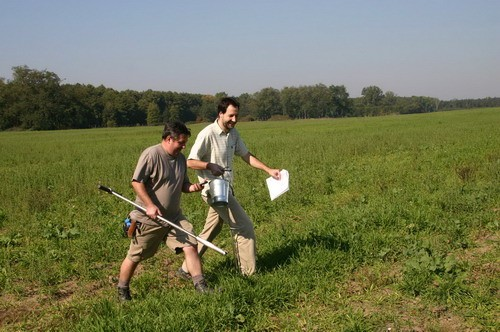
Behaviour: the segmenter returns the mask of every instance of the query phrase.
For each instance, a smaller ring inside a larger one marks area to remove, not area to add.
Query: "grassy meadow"
[[[196,293],[191,284],[173,276],[183,259],[163,247],[155,257],[141,264],[131,284],[133,302],[118,303],[115,285],[119,268],[130,243],[121,233],[122,222],[132,206],[97,189],[101,183],[132,199],[130,179],[141,150],[160,141],[162,127],[145,127],[39,132],[0,132],[0,331],[388,331],[499,331],[499,310],[500,108],[396,116],[271,122],[241,122],[237,127],[250,150],[270,166],[290,171],[290,191],[271,202],[265,183],[267,175],[237,160],[235,193],[255,224],[258,243],[258,274],[243,278],[235,270],[228,226],[213,243],[229,252],[226,257],[209,250],[204,257],[204,268],[210,284],[224,291],[207,295]],[[183,211],[200,232],[207,209],[198,193],[183,195]],[[207,124],[189,124],[193,134],[186,150],[187,155],[197,133]]]

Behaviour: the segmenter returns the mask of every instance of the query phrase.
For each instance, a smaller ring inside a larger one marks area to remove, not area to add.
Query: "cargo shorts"
[[[177,254],[181,253],[183,248],[189,246],[197,246],[197,242],[195,238],[183,232],[171,227],[166,227],[159,225],[151,225],[142,223],[138,223],[135,233],[131,241],[127,256],[132,262],[139,262],[153,256],[157,251],[161,243],[165,243],[169,248]],[[187,231],[193,234],[193,226],[188,220],[180,220],[178,224]]]

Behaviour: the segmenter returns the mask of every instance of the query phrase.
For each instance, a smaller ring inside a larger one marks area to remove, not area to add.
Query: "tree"
[[[9,103],[9,113],[17,118],[14,124],[19,126],[24,129],[44,130],[69,128],[66,119],[62,118],[61,105],[64,104],[63,96],[60,85],[61,80],[56,74],[45,70],[41,71],[31,69],[26,66],[13,67],[13,80],[9,83],[8,96],[5,96]]]
[[[254,96],[251,95],[247,93],[245,93],[240,95],[237,99],[239,101],[240,105],[239,111],[238,114],[240,119],[252,120],[252,114],[256,114],[256,104]]]
[[[394,92],[390,91],[387,91],[384,96],[383,103],[384,105],[389,106],[393,106],[396,104],[397,100],[397,96]]]
[[[349,93],[344,85],[338,86],[332,86],[328,87],[333,98],[333,114],[330,116],[337,117],[343,117],[351,115],[352,111],[352,101],[349,97]]]
[[[202,103],[201,99],[201,95],[192,94],[184,93],[180,93],[176,95],[176,100],[174,103],[178,108],[178,120],[184,122],[195,121],[197,117],[196,111],[197,113]]]
[[[307,86],[304,86],[299,88],[300,105],[299,118],[307,119],[308,118],[314,117],[315,111],[316,110],[313,99],[311,87]]]
[[[269,119],[273,115],[278,114],[282,114],[282,111],[280,98],[280,94],[279,90],[272,88],[265,88],[255,94],[256,107],[256,111],[254,115],[256,119],[261,120],[265,120]]]
[[[4,130],[15,126],[16,118],[11,113],[9,102],[9,88],[10,86],[6,83],[4,78],[0,78],[0,130]]]
[[[314,85],[316,86],[309,87],[312,107],[311,111],[310,116],[314,118],[320,118],[324,117],[333,116],[333,96],[330,91],[325,85],[321,84]]]
[[[229,96],[224,92],[219,92],[214,96],[172,92],[165,92],[148,90],[144,92],[130,90],[119,92],[103,86],[61,84],[60,78],[56,74],[46,70],[40,71],[24,66],[13,67],[13,80],[7,80],[0,77],[0,130],[12,128],[42,130],[76,128],[90,128],[107,126],[157,125],[162,122],[176,119],[184,122],[191,121],[213,121],[217,115],[217,105],[220,99]],[[345,86],[326,86],[321,83],[314,86],[286,87],[280,91],[269,87],[251,95],[247,93],[239,95],[241,119],[251,120],[255,119],[266,120],[275,115],[283,115],[292,118],[304,118],[362,116],[397,113],[401,114],[431,112],[461,108],[500,107],[500,98],[489,98],[441,101],[436,98],[422,96],[400,97],[390,91],[384,93],[378,86],[369,86],[362,89],[362,97],[350,98]]]
[[[391,91],[387,91],[384,96],[383,101],[382,99],[381,105],[383,108],[383,112],[386,114],[398,113],[398,108],[397,106],[400,99],[395,93]]]
[[[151,101],[147,108],[147,125],[152,126],[158,125],[161,124],[161,116],[159,108],[157,104]]]
[[[179,106],[175,105],[173,105],[169,108],[168,113],[168,121],[179,121],[180,119],[180,110]]]
[[[436,110],[436,104],[437,106],[436,98],[427,97],[419,96],[413,96],[407,100],[407,102],[401,113],[405,114],[416,113],[423,113],[432,112]]]
[[[205,95],[201,97],[201,105],[198,111],[199,113],[199,121],[204,121],[213,122],[217,116],[217,108],[216,101],[215,97],[209,95]]]
[[[61,106],[61,117],[64,118],[69,128],[93,128],[102,126],[102,115],[104,107],[102,100],[102,96],[106,90],[102,85],[96,88],[94,86],[90,85],[75,84],[75,85],[66,84],[61,86],[64,102]]]
[[[369,86],[362,89],[362,93],[361,93],[364,98],[364,104],[368,106],[378,106],[382,100],[384,96],[383,92],[379,87],[375,86]]]
[[[281,100],[283,112],[284,115],[287,115],[291,118],[297,118],[300,116],[301,106],[301,101],[299,92],[299,88],[293,87],[284,87],[281,92]]]
[[[104,126],[109,127],[115,127],[119,125],[118,107],[116,106],[119,93],[113,89],[107,89],[102,96],[103,104],[102,123],[103,121]]]
[[[125,126],[146,125],[146,112],[141,111],[138,105],[138,101],[142,98],[139,92],[132,90],[127,90],[119,93],[117,103],[119,115],[119,126]]]

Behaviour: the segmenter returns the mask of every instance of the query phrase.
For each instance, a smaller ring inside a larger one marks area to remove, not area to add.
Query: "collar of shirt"
[[[218,121],[218,117],[214,122],[214,131],[220,136],[228,136],[232,130],[234,128],[229,129],[229,130],[230,131],[226,132],[220,127]]]

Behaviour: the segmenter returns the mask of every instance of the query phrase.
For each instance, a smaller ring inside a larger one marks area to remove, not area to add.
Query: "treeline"
[[[131,90],[119,91],[101,86],[74,84],[62,84],[62,80],[54,73],[45,70],[41,71],[22,66],[13,67],[13,77],[10,81],[0,77],[0,130],[16,129],[29,130],[43,130],[148,125],[158,125],[169,120],[179,120],[186,122],[214,121],[216,114],[216,104],[220,98],[227,95],[223,92],[213,95],[154,91],[150,90],[139,92]],[[286,87],[281,90],[266,88],[253,94],[243,94],[237,97],[241,104],[240,119],[244,121],[278,119],[298,119],[332,117],[371,116],[391,114],[402,114],[430,112],[460,108],[500,106],[500,98],[443,101],[429,97],[400,97],[389,91],[384,93],[378,86],[364,87],[360,98],[350,98],[345,86],[327,86],[319,84],[312,86]]]

